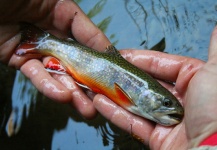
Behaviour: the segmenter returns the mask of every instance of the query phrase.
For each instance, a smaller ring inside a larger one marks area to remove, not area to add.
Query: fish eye
[[[172,101],[169,99],[165,98],[163,101],[163,105],[167,107],[170,107],[172,105]]]

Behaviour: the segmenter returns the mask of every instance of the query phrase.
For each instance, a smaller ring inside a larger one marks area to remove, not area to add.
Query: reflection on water
[[[105,7],[101,10],[100,14],[91,18],[97,24],[103,19],[110,16],[112,18],[105,33],[109,37],[113,34],[114,38],[110,39],[113,42],[117,40],[116,45],[118,49],[128,48],[145,49],[149,49],[153,48],[156,50],[176,54],[198,58],[203,60],[207,60],[207,52],[210,34],[217,23],[216,8],[217,2],[213,0],[206,2],[199,0],[200,1],[185,0],[172,2],[165,0],[131,0],[117,1],[111,0],[106,2]],[[83,7],[86,13],[98,2],[94,1],[87,4],[83,2],[78,3]]]
[[[14,83],[12,93],[12,111],[8,120],[6,127],[6,129],[8,136],[11,136],[17,133],[18,133],[22,123],[23,115],[25,116],[23,117],[29,117],[30,107],[32,103],[34,107],[36,102],[37,89],[33,86],[32,85],[30,81],[26,79],[24,75],[22,75],[18,70],[17,72]]]
[[[128,134],[120,130],[101,116],[100,115],[95,119],[89,121],[85,120],[68,105],[58,104],[41,95],[23,75],[17,72],[16,76],[14,70],[5,67],[4,65],[0,64],[1,70],[5,70],[0,73],[0,104],[0,120],[0,143],[1,149],[65,149],[147,149],[142,144],[135,140]],[[207,59],[207,52],[211,31],[217,23],[217,1],[211,0],[205,2],[200,0],[199,1],[185,0],[175,2],[164,0],[125,0],[121,1],[109,0],[84,1],[80,0],[75,0],[79,5],[93,21],[107,36],[118,49],[128,48],[145,49],[152,49],[165,52],[193,57],[205,60]],[[14,82],[13,89],[11,88]]]
[[[13,87],[14,78],[15,74],[16,73],[14,69],[9,68],[4,65],[0,63],[0,70],[1,68],[0,75],[0,135],[4,134],[4,128],[7,121],[9,115],[11,111],[11,103],[10,98],[11,100],[11,94],[12,90],[11,87]]]

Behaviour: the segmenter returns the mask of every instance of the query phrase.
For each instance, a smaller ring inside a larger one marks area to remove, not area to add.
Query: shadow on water
[[[65,149],[63,150],[72,149],[149,149],[132,138],[130,135],[120,130],[100,115],[95,120],[85,120],[75,111],[69,105],[56,103],[48,99],[39,93],[31,83],[20,73],[1,64],[0,65],[1,70],[0,77],[0,120],[0,149]],[[167,0],[125,0],[121,1],[111,0],[99,0],[87,2],[80,0],[75,0],[78,4],[92,20],[106,35],[118,49],[130,48],[141,49],[151,49],[176,54],[193,57],[207,61],[207,52],[209,43],[210,35],[214,27],[217,23],[217,1],[212,0],[204,2],[204,1],[183,0],[169,3]]]
[[[6,124],[9,114],[10,116],[11,110],[11,98],[12,88],[14,83],[14,79],[16,72],[14,69],[9,68],[6,66],[0,63],[0,67],[2,71],[0,73],[0,128],[0,135],[4,134],[4,128]]]

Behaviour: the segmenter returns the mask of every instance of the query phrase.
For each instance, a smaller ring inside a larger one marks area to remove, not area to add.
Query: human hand
[[[190,81],[189,84],[188,89],[186,93],[186,103],[185,107],[186,115],[185,119],[186,125],[186,129],[189,141],[189,147],[194,147],[199,145],[204,139],[208,137],[212,134],[217,132],[217,118],[215,114],[217,114],[217,108],[216,110],[217,102],[217,84],[216,86],[217,80],[217,28],[216,26],[212,34],[210,42],[208,60],[206,64],[200,69],[197,72]]]
[[[162,150],[175,149],[186,149],[187,145],[187,139],[185,129],[185,122],[183,121],[179,124],[175,126],[170,127],[166,127],[149,121],[138,116],[132,114],[126,111],[112,102],[107,98],[102,95],[97,95],[94,99],[94,104],[98,111],[117,126],[123,129],[139,138],[145,145],[149,145],[151,149],[155,150],[164,149]],[[163,85],[167,87],[178,99],[181,103],[185,103],[184,98],[188,84],[192,77],[195,73],[203,64],[203,62],[195,59],[179,56],[171,55],[163,53],[151,51],[131,50],[125,50],[121,51],[122,55],[130,62],[149,73],[154,77],[160,79],[168,81],[176,82],[175,86],[170,85],[164,83]]]
[[[50,75],[44,68],[42,62],[36,59],[30,59],[26,57],[14,55],[14,50],[19,43],[20,39],[19,28],[19,22],[26,22],[31,23],[59,37],[68,38],[70,33],[72,33],[75,39],[86,46],[91,47],[97,50],[104,50],[107,45],[110,45],[110,43],[103,33],[99,30],[73,1],[69,0],[52,0],[48,1],[40,0],[31,0],[23,2],[19,0],[15,1],[9,0],[0,0],[0,12],[5,12],[0,14],[0,61],[21,70],[22,73],[29,78],[39,91],[43,93],[46,96],[54,100],[64,103],[70,103],[86,118],[91,118],[96,115],[96,111],[90,99],[86,95],[73,81],[69,76],[59,75],[54,74]]]
[[[99,112],[116,125],[130,133],[145,144],[150,146],[151,149],[156,150],[162,149],[163,150],[174,149],[181,150],[198,146],[206,137],[217,131],[217,116],[212,114],[217,114],[217,108],[216,110],[217,103],[216,99],[217,95],[217,87],[216,89],[217,78],[217,26],[212,35],[209,50],[209,58],[207,64],[201,61],[196,59],[181,56],[177,56],[153,51],[127,50],[121,51],[122,55],[130,62],[149,73],[154,77],[162,80],[176,82],[175,86],[169,85],[165,83],[161,82],[168,89],[177,97],[184,106],[185,112],[185,116],[181,123],[175,126],[167,127],[157,124],[155,124],[147,120],[132,114],[126,111],[109,100],[109,99],[102,95],[97,95],[94,99],[94,104]]]

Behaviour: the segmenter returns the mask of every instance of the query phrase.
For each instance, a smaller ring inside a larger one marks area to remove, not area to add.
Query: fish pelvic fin
[[[19,55],[32,54],[37,54],[37,46],[45,39],[49,36],[50,36],[50,34],[32,25],[26,23],[22,23],[21,26],[21,39],[20,43],[17,47],[15,53],[15,54]]]
[[[115,90],[118,97],[118,100],[116,100],[116,104],[117,103],[122,106],[132,106],[132,105],[136,106],[136,105],[132,99],[129,94],[128,94],[116,83],[114,83]]]
[[[63,66],[60,61],[57,59],[53,57],[49,58],[49,59],[45,65],[45,69],[49,72],[51,73],[62,74],[69,74],[69,70],[65,67],[64,68],[64,64]]]

